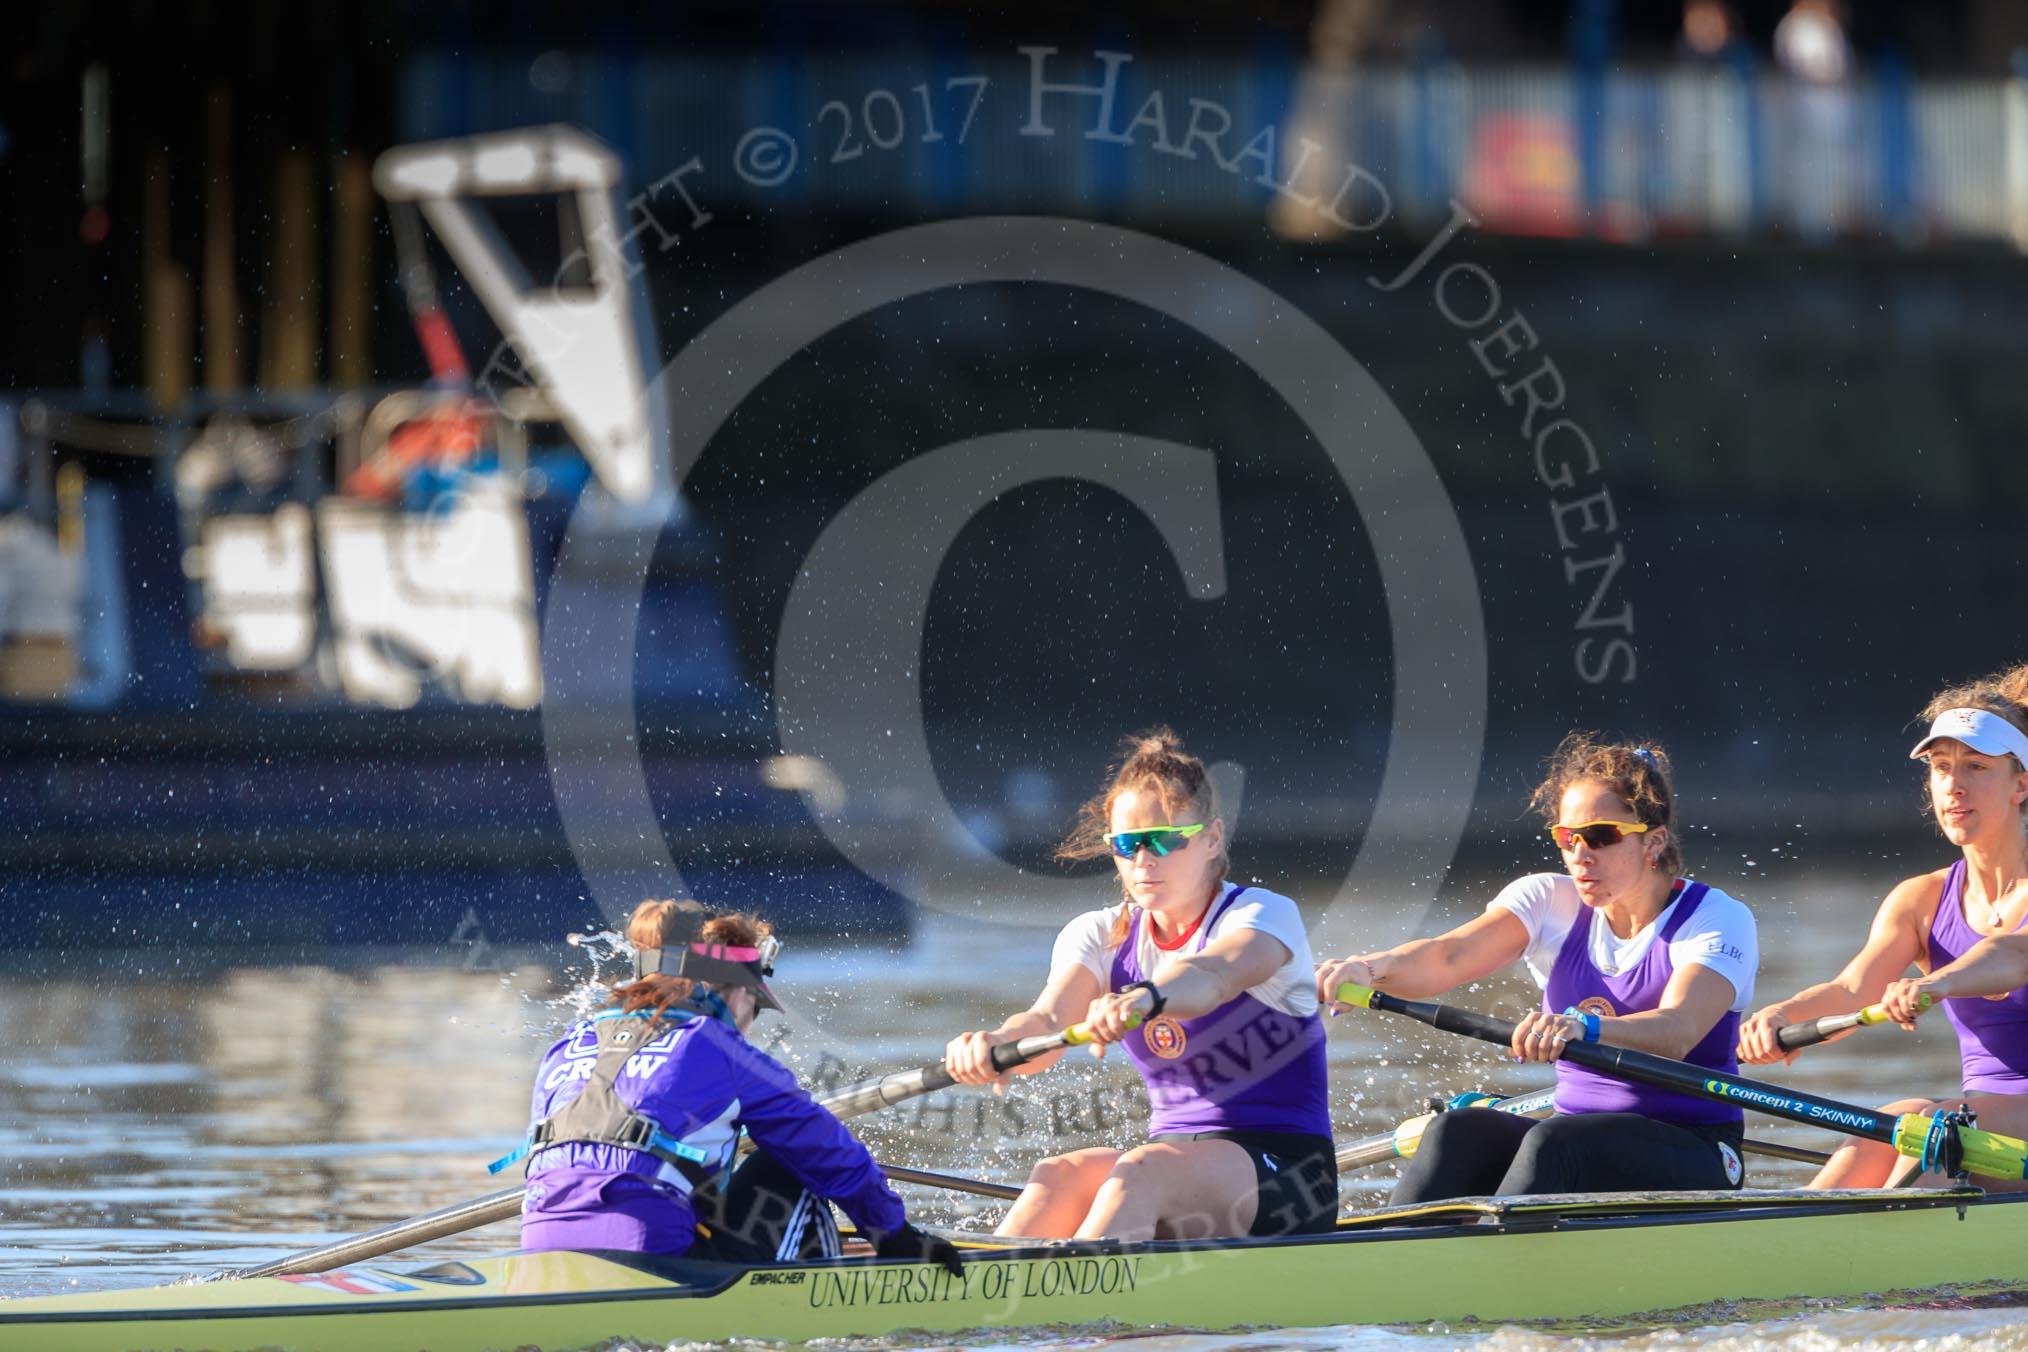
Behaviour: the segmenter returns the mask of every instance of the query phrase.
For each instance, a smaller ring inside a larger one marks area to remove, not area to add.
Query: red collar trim
[[[1172,941],[1163,941],[1157,933],[1150,917],[1148,926],[1150,939],[1158,950],[1165,952],[1172,952],[1184,946],[1194,937],[1222,893],[1222,889],[1213,894],[1195,919]]]

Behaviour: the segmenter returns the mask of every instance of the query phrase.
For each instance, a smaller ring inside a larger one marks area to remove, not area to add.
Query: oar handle
[[[951,1086],[958,1083],[941,1062],[905,1071],[899,1071],[852,1084],[816,1100],[841,1121]],[[994,1047],[990,1053],[994,1070],[1004,1072],[1057,1049],[1091,1040],[1083,1025],[1076,1025],[1059,1033],[1033,1036]]]
[[[1776,1043],[1784,1050],[1795,1050],[1819,1044],[1844,1031],[1893,1021],[1881,1005],[1876,1004],[1856,1012],[1829,1016],[1785,1026],[1776,1032]],[[1926,993],[1918,998],[1918,1011],[1926,1010],[1934,1004],[1934,998]]]

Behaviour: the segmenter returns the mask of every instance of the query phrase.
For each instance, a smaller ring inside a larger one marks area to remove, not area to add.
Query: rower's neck
[[[1631,938],[1655,920],[1674,898],[1677,880],[1672,876],[1658,873],[1641,887],[1622,899],[1616,899],[1601,908],[1607,922],[1616,937],[1623,940]]]
[[[1185,915],[1175,917],[1158,910],[1149,910],[1149,922],[1155,938],[1160,941],[1172,941],[1179,935],[1200,923],[1222,890],[1222,884],[1214,883],[1209,893],[1200,906],[1193,908]]]
[[[2028,877],[2028,838],[2017,828],[2010,828],[2005,835],[1990,841],[1972,840],[1965,845],[1963,851],[1966,864],[1966,891],[1972,897],[1982,900],[1997,909],[2013,889]]]

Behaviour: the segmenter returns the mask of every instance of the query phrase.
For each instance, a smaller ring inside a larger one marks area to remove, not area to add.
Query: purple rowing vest
[[[2028,988],[2019,988],[2001,997],[1963,997],[1944,1000],[1943,1009],[1958,1035],[1961,1057],[1962,1088],[1966,1093],[2028,1094]],[[1962,901],[1967,868],[1962,858],[1949,869],[1928,939],[1931,972],[1957,959],[1985,936],[1974,930],[1964,916]]]
[[[1599,972],[1589,956],[1589,934],[1598,912],[1584,906],[1564,940],[1544,992],[1543,1010],[1556,1013],[1573,1006],[1608,1018],[1656,1009],[1675,970],[1668,947],[1677,933],[1698,908],[1710,888],[1704,883],[1684,884],[1668,920],[1653,939],[1640,961],[1628,970],[1611,977]],[[1663,1121],[1700,1124],[1742,1121],[1743,1113],[1738,1107],[1617,1080],[1560,1060],[1556,1062],[1556,1113],[1633,1112]],[[1730,1074],[1737,1072],[1736,1049],[1739,1014],[1729,1009],[1685,1057],[1686,1062]]]
[[[1122,1044],[1144,1079],[1151,1104],[1150,1135],[1227,1130],[1246,1130],[1332,1137],[1328,1106],[1326,1036],[1318,1013],[1299,1019],[1269,1007],[1247,991],[1206,1014],[1188,1020],[1161,1015],[1129,1033]],[[1136,949],[1144,914],[1137,908],[1112,963],[1109,990],[1149,978],[1140,968]],[[1204,917],[1190,951],[1203,951],[1216,922],[1247,888],[1231,887]]]

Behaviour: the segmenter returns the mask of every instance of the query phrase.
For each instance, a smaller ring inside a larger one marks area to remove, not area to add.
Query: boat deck
[[[767,1267],[564,1253],[522,1254],[467,1262],[362,1264],[323,1274],[0,1302],[0,1342],[9,1348],[96,1352],[136,1347],[346,1349],[366,1346],[478,1352],[503,1346],[578,1347],[619,1335],[643,1343],[832,1337],[1117,1323],[1140,1328],[1212,1329],[1524,1320],[1601,1328],[1640,1314],[1737,1302],[1815,1299],[1878,1304],[1882,1293],[1947,1287],[2028,1288],[2028,1195],[1991,1196],[1971,1189],[1827,1192],[1769,1191],[1480,1198],[1349,1213],[1329,1236],[1154,1242],[1031,1240],[950,1232],[966,1253],[964,1275],[864,1256]]]

